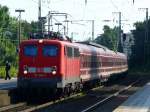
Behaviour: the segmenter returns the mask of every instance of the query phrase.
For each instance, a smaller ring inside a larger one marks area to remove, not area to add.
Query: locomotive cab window
[[[53,56],[51,57],[56,56],[57,56],[58,52],[58,47],[53,45],[45,45],[43,48],[43,55],[46,56]]]
[[[28,45],[24,46],[24,55],[27,56],[36,56],[38,51],[38,49],[36,45]]]

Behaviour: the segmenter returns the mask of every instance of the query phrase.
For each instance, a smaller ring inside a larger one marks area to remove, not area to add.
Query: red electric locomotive
[[[127,58],[124,54],[117,52],[112,51],[105,47],[96,44],[90,43],[76,43],[68,41],[58,38],[55,38],[51,39],[33,39],[24,41],[20,44],[19,59],[19,63],[18,84],[18,88],[26,89],[27,88],[43,88],[51,90],[60,90],[63,92],[69,92],[72,90],[78,90],[82,88],[86,83],[107,81],[106,80],[115,74],[118,74],[127,72],[128,68],[127,62]]]

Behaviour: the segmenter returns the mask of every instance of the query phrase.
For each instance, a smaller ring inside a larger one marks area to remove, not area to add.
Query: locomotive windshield
[[[36,45],[26,45],[24,48],[24,55],[27,56],[36,56],[37,54],[37,52],[38,50]]]
[[[57,56],[58,51],[58,47],[54,45],[45,45],[43,48],[43,55],[46,56]]]

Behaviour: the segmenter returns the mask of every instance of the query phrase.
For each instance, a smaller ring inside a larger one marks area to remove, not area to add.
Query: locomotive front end
[[[62,51],[61,45],[59,42],[52,40],[29,40],[21,43],[20,47],[19,56],[19,64],[18,83],[18,88],[43,88],[54,89],[57,87],[57,83],[61,82],[61,66],[60,68],[61,62],[61,49]]]

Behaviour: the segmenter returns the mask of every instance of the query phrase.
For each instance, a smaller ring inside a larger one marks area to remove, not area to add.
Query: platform
[[[15,101],[14,98],[15,100],[14,96],[14,93],[16,92],[14,92],[17,86],[17,78],[13,78],[10,80],[0,79],[0,107],[4,106],[9,105]]]
[[[113,111],[114,112],[150,112],[150,83],[147,83],[146,85],[134,94],[127,99],[126,101]]]
[[[2,89],[6,89],[13,88],[17,87],[17,78],[13,78],[10,80],[0,79],[0,91]]]

